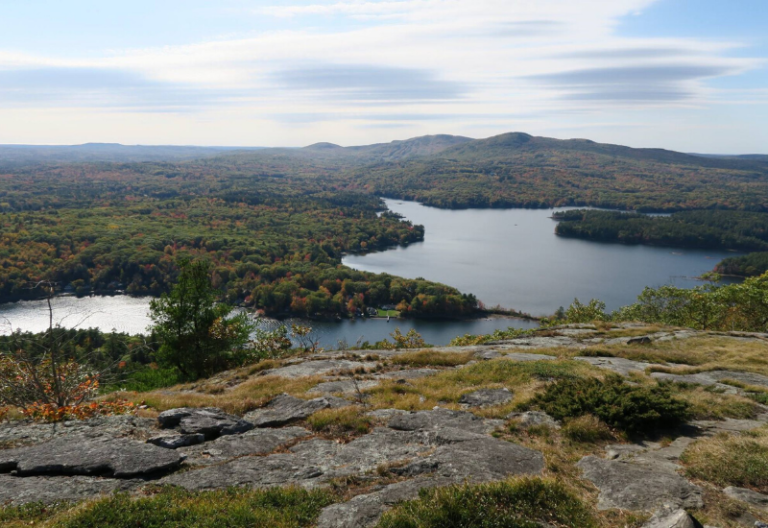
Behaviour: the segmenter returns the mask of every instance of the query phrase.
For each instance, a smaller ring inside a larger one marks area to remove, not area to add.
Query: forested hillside
[[[616,212],[589,210],[571,210],[554,214],[553,218],[559,221],[555,233],[560,236],[586,239],[604,242],[615,242],[629,244],[642,244],[686,248],[755,251],[768,251],[768,213],[733,211],[688,211],[675,213],[670,216],[654,216]]]
[[[125,291],[136,294],[160,294],[175,280],[175,263],[180,257],[205,258],[214,262],[214,282],[229,301],[241,301],[270,313],[319,314],[344,314],[383,304],[396,304],[407,315],[464,315],[476,311],[477,300],[441,284],[357,272],[340,265],[343,252],[364,252],[423,240],[424,229],[382,212],[383,203],[374,196],[329,190],[317,180],[296,175],[266,174],[201,163],[182,165],[161,164],[105,165],[82,164],[9,172],[0,177],[0,224],[0,301],[34,298],[40,293],[29,288],[40,279],[55,280],[62,288],[78,293]]]
[[[583,140],[562,141],[519,134],[509,134],[493,138],[464,143],[434,156],[359,168],[351,172],[348,183],[380,196],[416,200],[429,205],[446,208],[590,206],[645,211],[669,211],[712,208],[758,210],[768,210],[768,163],[758,160],[706,158],[653,149],[633,149]]]
[[[412,199],[440,207],[544,207],[578,205],[661,211],[720,209],[768,212],[768,164],[759,157],[738,158],[704,157],[651,149],[634,149],[582,140],[563,141],[514,133],[478,141],[456,136],[433,136],[360,147],[342,147],[324,142],[301,149],[267,149],[231,152],[200,150],[201,160],[178,160],[196,151],[97,146],[82,151],[159,156],[161,161],[124,163],[72,162],[78,147],[40,151],[42,164],[14,164],[15,158],[0,147],[0,302],[34,297],[29,284],[47,278],[76,293],[124,291],[155,295],[166,290],[174,275],[174,263],[180,256],[205,257],[215,262],[215,281],[228,300],[238,300],[272,313],[329,314],[352,313],[381,304],[394,304],[410,315],[462,315],[475,311],[477,299],[442,285],[357,272],[340,265],[343,253],[372,251],[423,240],[424,230],[385,213],[379,196]],[[560,234],[614,241],[768,251],[763,218],[743,212],[686,212],[661,221],[639,217],[591,216],[578,222],[561,223]]]

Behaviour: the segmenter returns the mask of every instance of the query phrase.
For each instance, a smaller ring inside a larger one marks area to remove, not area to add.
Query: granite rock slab
[[[182,460],[182,456],[175,451],[127,439],[63,437],[33,446],[0,451],[0,472],[16,471],[18,475],[107,475],[117,478],[129,478],[169,471],[178,467]]]

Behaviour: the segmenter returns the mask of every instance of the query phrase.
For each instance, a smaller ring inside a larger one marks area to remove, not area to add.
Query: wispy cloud
[[[467,92],[467,87],[461,83],[440,80],[433,72],[426,70],[358,65],[324,65],[290,69],[277,72],[275,78],[280,87],[321,96],[343,99],[347,101],[365,101],[369,100],[390,101],[450,100],[459,98]]]
[[[88,107],[143,112],[183,112],[200,114],[198,119],[222,123],[222,130],[247,130],[256,119],[274,127],[264,138],[271,141],[279,127],[292,139],[299,128],[318,136],[337,122],[340,136],[358,141],[360,127],[370,125],[376,128],[407,125],[434,132],[448,122],[459,128],[517,120],[600,112],[614,115],[643,108],[722,104],[739,98],[738,92],[710,88],[710,79],[737,75],[763,66],[761,59],[738,57],[743,43],[694,38],[622,37],[617,31],[619,20],[652,6],[658,0],[481,0],[287,1],[260,8],[245,0],[247,14],[262,23],[274,22],[284,29],[177,46],[113,50],[81,56],[0,49],[0,108],[76,109],[81,117]]]

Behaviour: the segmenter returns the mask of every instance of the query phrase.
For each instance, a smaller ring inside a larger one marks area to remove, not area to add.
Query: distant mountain
[[[339,167],[348,179],[350,188],[357,189],[362,185],[367,192],[386,197],[413,200],[432,206],[450,208],[589,206],[647,211],[673,211],[686,209],[737,208],[759,211],[768,210],[768,162],[761,156],[731,157],[706,157],[659,149],[638,149],[580,139],[560,140],[515,132],[478,140],[462,140],[423,156],[380,158],[380,162]],[[378,146],[367,147],[369,153],[377,152]]]
[[[712,154],[701,154],[695,153],[691,155],[710,158],[735,159],[748,160],[768,162],[768,155],[762,154],[752,154],[734,155]]]
[[[0,167],[11,167],[41,164],[75,163],[90,162],[114,162],[119,163],[144,162],[181,161],[215,156],[241,148],[223,147],[166,146],[130,146],[113,143],[89,143],[80,145],[64,146],[4,145],[0,145]]]
[[[273,148],[250,152],[240,152],[223,156],[243,162],[254,161],[327,163],[345,166],[399,161],[408,159],[421,158],[437,155],[450,148],[474,141],[470,138],[458,136],[444,135],[434,135],[414,138],[400,141],[362,146],[343,147],[332,143],[318,143],[302,148]]]
[[[464,143],[444,150],[437,157],[441,159],[450,159],[468,162],[489,162],[489,161],[534,163],[536,164],[555,159],[560,163],[566,162],[569,157],[577,158],[582,156],[597,157],[607,160],[624,160],[729,169],[756,170],[768,169],[768,156],[755,155],[739,156],[704,156],[681,153],[663,149],[633,148],[619,145],[598,143],[587,139],[573,139],[563,140],[533,136],[519,131]]]

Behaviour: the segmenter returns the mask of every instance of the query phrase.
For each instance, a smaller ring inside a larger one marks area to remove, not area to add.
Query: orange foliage
[[[92,402],[88,404],[72,405],[59,407],[54,404],[46,404],[34,403],[20,410],[27,417],[36,421],[52,423],[61,421],[65,419],[76,419],[81,420],[91,418],[97,416],[104,416],[128,414],[136,411],[136,404],[123,400],[109,401]],[[0,414],[0,419],[2,419],[2,414]]]

